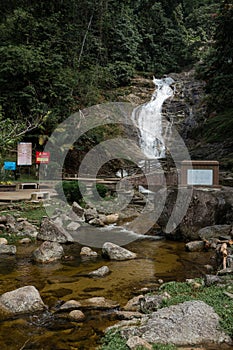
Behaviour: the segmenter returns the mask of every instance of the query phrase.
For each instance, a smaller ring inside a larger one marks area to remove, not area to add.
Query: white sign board
[[[205,185],[209,186],[213,185],[213,170],[211,169],[188,169],[187,174],[187,184],[190,185]]]
[[[22,142],[18,144],[17,161],[17,165],[32,165],[32,143],[24,143]]]

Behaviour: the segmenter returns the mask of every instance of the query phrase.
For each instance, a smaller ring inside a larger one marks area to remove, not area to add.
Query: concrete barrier
[[[31,195],[31,200],[46,200],[50,199],[50,192],[49,192],[43,191],[45,192],[32,192]]]

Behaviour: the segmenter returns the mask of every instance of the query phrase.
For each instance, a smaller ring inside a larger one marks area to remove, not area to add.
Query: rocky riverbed
[[[217,262],[216,257],[216,245],[205,249],[204,242],[218,239],[223,236],[230,241],[231,237],[231,226],[223,227],[227,232],[212,227],[203,232],[199,242],[184,243],[167,241],[163,236],[139,236],[123,248],[111,242],[104,242],[101,248],[85,247],[73,239],[72,229],[67,231],[67,227],[72,228],[77,221],[64,220],[66,227],[57,223],[63,214],[59,210],[52,220],[44,218],[40,227],[31,223],[22,216],[5,213],[0,217],[1,227],[5,233],[0,245],[1,287],[0,286],[1,349],[6,350],[19,348],[48,349],[70,349],[74,348],[93,349],[100,345],[100,339],[107,327],[111,326],[124,319],[121,334],[131,349],[141,342],[152,343],[158,341],[163,343],[165,338],[171,343],[179,345],[199,344],[208,343],[211,337],[221,347],[227,348],[230,340],[228,335],[219,330],[219,317],[206,303],[198,302],[180,303],[177,308],[159,309],[170,300],[169,292],[163,291],[163,283],[175,280],[182,281],[196,277],[207,276],[203,282],[192,281],[191,290],[206,288],[222,282],[226,292],[231,286],[223,281],[221,276],[216,277]],[[180,334],[178,338],[167,338],[166,333],[170,334],[171,327],[165,322],[160,334],[155,333],[159,323],[168,318],[178,320],[177,326],[172,321],[176,335],[175,327],[181,328],[181,321],[191,325],[203,318],[203,323],[199,325],[189,340]],[[119,219],[119,215],[101,214],[102,223],[94,221],[91,226],[79,228],[89,235],[93,233],[107,231],[110,235],[117,234],[117,227],[105,226]],[[75,210],[83,220],[79,225],[94,219],[100,219],[100,214],[93,208],[84,212],[74,203]],[[12,235],[19,238],[14,244],[6,244]],[[14,337],[9,338],[6,334],[14,327]],[[202,313],[209,315],[212,321],[208,322],[202,317]],[[180,318],[187,313],[191,318]],[[228,267],[227,275],[232,276]],[[146,327],[153,332],[149,335]]]

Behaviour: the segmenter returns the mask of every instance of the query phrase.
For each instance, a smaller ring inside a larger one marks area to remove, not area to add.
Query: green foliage
[[[12,119],[8,118],[5,117],[2,111],[2,107],[0,104],[0,163],[5,155],[20,141],[27,131],[32,130],[36,127],[38,126],[40,121],[35,120],[35,124],[31,123],[28,124],[24,121],[13,121]]]
[[[204,131],[203,135],[204,139],[208,142],[222,142],[228,138],[232,138],[233,124],[233,110],[229,109],[222,112],[217,113],[217,115],[209,117],[206,122],[204,126]]]
[[[171,344],[166,344],[168,345],[164,344],[154,344],[153,346],[153,350],[175,350],[179,349],[175,346]]]
[[[22,208],[21,210],[23,210],[23,215],[28,221],[32,221],[35,224],[36,221],[37,225],[40,225],[41,221],[42,221],[43,217],[47,216],[47,211],[49,210],[48,206],[45,211],[45,209],[42,202],[41,205],[37,206],[30,206],[30,204],[25,204]]]
[[[183,282],[170,282],[162,285],[161,290],[168,292],[171,296],[171,298],[164,301],[164,306],[168,306],[180,303],[191,300],[201,300],[205,302],[209,305],[213,307],[215,311],[220,317],[220,324],[225,332],[232,337],[233,335],[233,316],[232,312],[233,304],[233,300],[228,297],[224,294],[224,291],[233,289],[233,285],[227,286],[215,286],[215,285],[208,287],[193,288],[192,284],[187,283]]]
[[[47,115],[38,133],[31,136],[35,139],[42,134],[46,139],[57,125],[73,112],[81,108],[103,102],[112,95],[104,91],[129,84],[135,71],[151,71],[157,76],[174,71],[178,71],[197,60],[202,59],[213,40],[213,34],[217,25],[215,55],[203,62],[203,67],[208,66],[208,91],[217,106],[224,98],[229,106],[231,98],[230,72],[226,69],[232,56],[231,21],[232,10],[225,0],[221,6],[221,13],[215,21],[218,0],[193,1],[165,0],[158,2],[147,0],[127,1],[93,0],[47,1],[25,0],[9,2],[5,0],[0,4],[1,17],[0,22],[1,45],[0,50],[0,102],[2,106],[4,118],[22,123],[29,122]]]
[[[134,13],[133,7],[126,4],[122,3],[117,5],[112,4],[112,11],[109,11],[106,17],[105,28],[108,32],[106,39],[109,44],[109,58],[112,63],[117,61],[122,62],[128,63],[130,65],[135,66],[139,59],[138,52],[139,46],[141,42],[141,38]]]
[[[131,79],[132,78],[135,71],[133,67],[133,65],[123,61],[116,61],[116,62],[109,64],[107,67],[109,75],[111,76],[114,82],[114,85],[115,87],[128,85],[130,83]]]
[[[211,4],[212,3],[205,3],[200,4],[200,6],[196,7],[189,13],[185,19],[185,25],[187,32],[187,43],[189,47],[189,51],[193,51],[193,57],[196,61],[204,58],[210,47],[210,41],[211,43],[215,32],[216,24],[214,20],[214,15],[217,11],[218,5],[216,2]]]
[[[127,344],[126,346],[126,341],[122,338],[119,332],[112,332],[110,331],[109,333],[108,331],[103,339],[103,344],[100,349],[101,350],[127,350],[128,348]],[[177,349],[174,345],[170,344],[159,344],[159,343],[153,345],[153,350],[175,350]],[[146,348],[144,347],[141,346],[137,347],[137,350],[143,350]]]
[[[215,286],[212,286],[208,288],[204,288],[201,292],[199,296],[199,298],[214,308],[215,312],[220,316],[221,320],[220,319],[220,324],[226,333],[232,337],[233,335],[233,317],[232,313],[233,305],[233,300],[228,297],[229,296],[224,295],[224,290],[226,290],[227,289]]]
[[[86,186],[82,182],[76,181],[62,181],[62,183],[60,182],[56,185],[55,189],[57,192],[60,198],[63,198],[63,200],[67,200],[68,203],[71,204],[75,201],[79,203],[81,203],[83,196],[86,190]]]
[[[9,245],[13,245],[18,243],[19,241],[20,240],[27,237],[27,235],[20,235],[20,236],[16,234],[0,233],[0,238],[3,238],[7,239]],[[35,238],[30,237],[31,241],[35,241]]]
[[[101,346],[101,350],[128,350],[128,346],[126,344],[125,340],[121,337],[119,332],[112,332],[110,331],[109,333],[108,331],[103,339],[103,345]]]
[[[161,289],[164,291],[168,292],[172,297],[171,299],[167,299],[163,301],[163,306],[169,306],[174,304],[183,303],[181,302],[192,300],[193,289],[191,284],[180,282],[176,282],[172,281],[162,285]]]
[[[225,0],[220,3],[219,10],[215,15],[215,23],[216,27],[214,41],[211,49],[198,69],[198,76],[207,81],[206,90],[209,96],[209,110],[224,111],[224,110],[232,107],[232,88],[233,76],[232,72],[233,56],[233,39],[231,33],[233,29],[233,11],[232,2],[228,0]]]
[[[101,198],[105,198],[108,192],[108,189],[105,185],[101,184],[96,183],[98,184],[93,184],[92,189],[92,191],[94,199],[98,200],[100,195]]]

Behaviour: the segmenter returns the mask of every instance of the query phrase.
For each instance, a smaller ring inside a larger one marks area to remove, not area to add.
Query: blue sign
[[[7,170],[16,170],[16,162],[11,162],[5,161],[4,164],[4,169]]]

